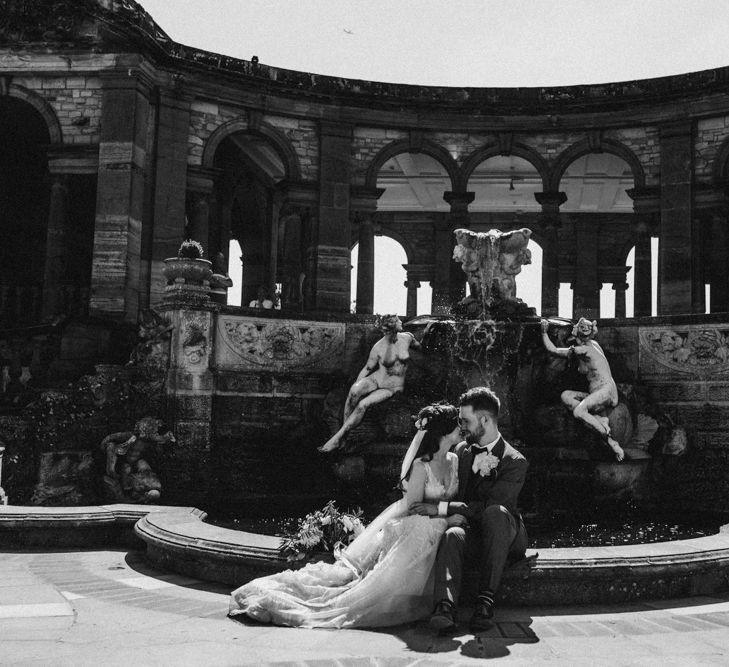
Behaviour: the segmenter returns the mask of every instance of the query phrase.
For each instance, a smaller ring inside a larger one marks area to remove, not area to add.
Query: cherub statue
[[[624,451],[618,442],[612,437],[606,412],[618,405],[618,393],[617,386],[612,376],[608,361],[601,347],[594,339],[597,333],[597,322],[582,317],[571,331],[576,343],[569,347],[557,348],[548,336],[549,321],[541,320],[542,337],[545,348],[552,354],[566,358],[577,358],[579,372],[587,377],[589,393],[572,390],[564,390],[560,396],[564,404],[572,411],[574,416],[584,422],[588,427],[597,432],[614,453],[617,460],[622,461],[624,457]]]
[[[368,408],[389,399],[396,394],[403,391],[405,383],[405,377],[410,359],[410,349],[420,349],[421,343],[409,332],[403,332],[401,319],[396,315],[384,315],[379,320],[379,327],[383,335],[372,347],[367,362],[349,391],[345,404],[342,427],[324,444],[317,449],[325,454],[339,448],[347,433],[361,422]]]
[[[104,482],[108,494],[115,502],[128,502],[142,504],[149,504],[157,502],[161,495],[161,481],[144,457],[146,449],[175,441],[174,435],[169,431],[162,435],[158,434],[163,421],[152,417],[144,417],[135,424],[134,432],[116,432],[105,437],[100,444],[106,460]]]

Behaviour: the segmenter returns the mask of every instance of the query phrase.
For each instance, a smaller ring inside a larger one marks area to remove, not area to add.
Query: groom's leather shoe
[[[441,633],[450,631],[456,627],[455,614],[455,606],[448,600],[441,600],[436,605],[429,622],[430,627],[434,630]]]
[[[489,629],[494,626],[492,621],[494,614],[494,604],[493,600],[487,597],[479,596],[476,605],[474,613],[469,624],[469,630],[473,633],[478,633]]]

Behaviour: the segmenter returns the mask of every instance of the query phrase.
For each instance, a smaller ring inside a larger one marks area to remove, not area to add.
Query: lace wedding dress
[[[431,612],[433,591],[432,570],[440,538],[447,526],[445,519],[408,514],[404,498],[387,508],[344,550],[339,554],[335,563],[311,563],[298,570],[290,570],[253,580],[231,593],[230,616],[245,615],[258,621],[290,626],[335,628],[388,626],[411,622]],[[447,453],[450,475],[446,487],[435,476],[426,461],[425,502],[436,502],[453,498],[458,488],[458,458],[454,453]]]

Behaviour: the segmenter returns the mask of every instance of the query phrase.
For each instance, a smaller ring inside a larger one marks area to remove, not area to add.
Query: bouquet
[[[334,554],[349,545],[362,531],[364,527],[361,519],[362,515],[362,510],[343,512],[336,507],[335,501],[331,500],[323,508],[308,514],[304,518],[299,520],[297,529],[294,533],[283,538],[280,549],[286,556],[288,561],[298,561],[310,557],[318,552],[326,552]]]

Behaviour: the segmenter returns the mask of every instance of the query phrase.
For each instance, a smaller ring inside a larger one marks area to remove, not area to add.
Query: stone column
[[[612,282],[612,288],[615,292],[615,318],[626,318],[626,291],[628,288],[628,282]]]
[[[729,208],[723,207],[714,210],[710,217],[710,223],[711,253],[709,258],[710,262],[711,299],[711,312],[729,312],[729,264],[726,260],[729,256]]]
[[[559,207],[568,199],[564,192],[548,192],[535,193],[535,198],[542,207],[542,211],[538,219],[542,232],[543,247],[542,278],[542,316],[547,317],[556,316],[558,312],[559,282],[559,242],[558,231],[561,226]]]
[[[66,235],[68,200],[68,175],[56,175],[52,177],[49,207],[49,213],[46,240],[46,253],[44,273],[42,304],[42,317],[43,321],[49,321],[62,312],[62,285],[64,265],[66,259]]]
[[[634,301],[634,317],[652,316],[652,259],[651,236],[644,222],[638,229],[635,250],[635,263],[634,278],[635,282]]]
[[[407,319],[412,319],[417,316],[417,304],[418,290],[421,285],[420,281],[408,278],[404,283],[404,285],[407,289],[406,314]]]
[[[187,161],[190,126],[190,108],[192,97],[184,94],[178,89],[161,89],[157,101],[157,136],[155,146],[155,169],[153,201],[153,228],[150,241],[149,256],[147,260],[149,276],[149,303],[153,307],[161,303],[164,296],[165,280],[162,272],[164,259],[175,256],[185,234],[186,199],[188,190],[207,192],[211,186],[210,176],[198,167],[190,167],[189,174]],[[208,238],[196,237],[204,246],[208,250]]]
[[[475,199],[475,192],[449,192],[444,192],[443,199],[452,207],[449,215],[450,239],[449,282],[449,294],[451,306],[464,298],[467,279],[459,263],[453,260],[452,256],[455,245],[455,238],[452,233],[457,229],[469,227],[468,205]]]
[[[304,286],[307,249],[310,245],[311,228],[310,230],[311,210],[316,207],[318,194],[314,183],[288,182],[279,185],[283,203],[279,213],[279,228],[278,237],[279,257],[278,261],[280,282],[282,282],[282,308],[293,308],[304,309]]]
[[[694,200],[696,225],[702,229],[694,231],[704,240],[701,254],[703,271],[700,277],[702,283],[709,282],[711,290],[711,312],[729,312],[729,266],[727,262],[729,255],[729,192],[722,183],[711,186],[697,187],[694,193]]]
[[[187,213],[187,226],[185,236],[198,241],[202,244],[208,259],[210,252],[210,244],[209,239],[210,235],[209,224],[211,191],[188,191],[186,199],[187,203],[186,207]]]
[[[162,473],[163,497],[165,503],[201,506],[205,504],[209,486],[209,465],[212,436],[212,414],[214,387],[214,379],[212,371],[215,317],[211,307],[193,308],[163,308],[170,323],[173,327],[170,348],[170,363],[165,385],[168,413],[176,443],[165,450]]]
[[[358,227],[358,254],[356,300],[356,313],[361,314],[372,314],[374,298],[375,259],[374,246],[374,218],[379,197],[384,193],[384,189],[353,188],[351,192],[351,204]]]
[[[5,449],[4,445],[0,445],[0,505],[8,505],[8,498],[2,486],[2,462]]]
[[[598,276],[598,250],[599,228],[592,224],[579,224],[575,226],[576,246],[576,252],[575,273],[573,287],[573,313],[576,318],[585,317],[592,320],[599,317],[600,295],[600,284]]]
[[[402,265],[406,272],[407,279],[405,283],[407,290],[406,313],[409,320],[418,315],[418,290],[421,286],[423,282],[433,282],[433,278],[434,268],[432,264],[421,264],[410,263]],[[420,314],[424,314],[428,312],[421,309]],[[432,302],[428,307],[432,307]]]
[[[90,312],[94,315],[136,322],[140,301],[140,292],[147,287],[141,284],[140,273],[142,233],[142,211],[144,206],[145,170],[147,166],[147,154],[150,106],[149,102],[150,84],[139,71],[125,67],[122,71],[102,75],[102,105],[93,264],[91,283]]]
[[[660,128],[661,189],[661,208],[658,283],[658,315],[669,315],[703,311],[698,298],[698,289],[694,284],[697,272],[697,245],[696,232],[692,214],[692,177],[693,155],[692,122],[688,120],[665,125]],[[703,295],[703,284],[700,289]]]
[[[350,197],[350,166],[352,147],[352,125],[322,121],[320,125],[320,139],[319,200],[318,215],[313,221],[313,232],[307,260],[307,290],[312,308],[334,312],[350,312],[350,228],[349,219]]]
[[[453,231],[449,221],[445,216],[435,222],[434,237],[434,277],[432,285],[432,293],[431,314],[449,314],[453,302],[451,298],[450,285],[451,268],[454,243]]]
[[[653,235],[657,233],[658,221],[660,214],[660,191],[656,188],[646,188],[644,189],[630,189],[626,191],[633,201],[634,217],[635,250],[634,271],[634,317],[650,317],[652,313],[652,257],[651,240]]]
[[[280,191],[274,193],[270,200],[270,205],[267,215],[269,222],[270,235],[269,238],[269,258],[268,262],[266,283],[270,294],[275,300],[276,288],[276,284],[278,280],[279,233],[279,216],[282,205],[282,196]]]

